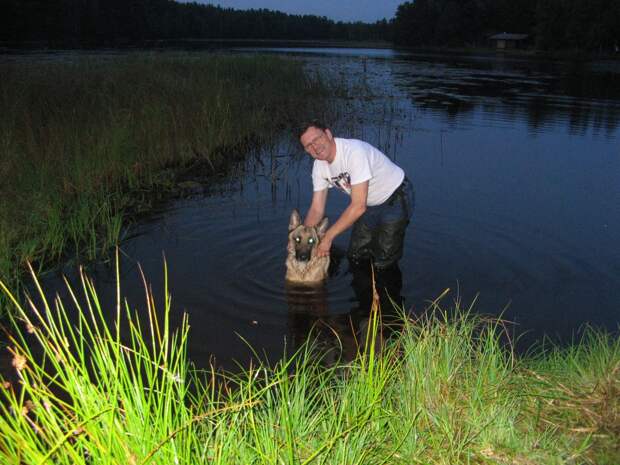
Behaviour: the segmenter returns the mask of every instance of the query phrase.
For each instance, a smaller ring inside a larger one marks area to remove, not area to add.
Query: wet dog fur
[[[288,282],[302,285],[320,285],[326,278],[329,265],[329,256],[323,257],[316,256],[316,249],[324,235],[328,227],[328,220],[325,216],[317,226],[312,227],[304,226],[298,211],[294,209],[291,214],[289,222],[288,232],[288,255],[286,261],[286,279]]]

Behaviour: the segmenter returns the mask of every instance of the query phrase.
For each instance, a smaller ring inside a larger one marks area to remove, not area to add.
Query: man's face
[[[335,156],[335,143],[332,135],[329,129],[324,130],[311,126],[301,136],[300,141],[305,151],[315,159],[332,162]]]

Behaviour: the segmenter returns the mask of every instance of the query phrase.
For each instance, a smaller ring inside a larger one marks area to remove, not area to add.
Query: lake
[[[420,315],[445,289],[451,289],[440,303],[448,311],[456,301],[473,312],[503,317],[524,348],[546,336],[563,343],[572,341],[586,323],[616,332],[620,318],[620,66],[618,62],[572,63],[498,54],[476,55],[420,54],[390,50],[243,48],[226,53],[277,53],[305,61],[308,70],[349,88],[349,97],[341,100],[336,115],[323,115],[337,137],[362,139],[378,147],[404,169],[415,187],[416,205],[399,270],[384,279],[389,293],[412,316]],[[190,357],[201,367],[214,357],[225,368],[246,363],[253,350],[272,361],[295,349],[314,325],[326,345],[337,345],[336,333],[348,352],[355,343],[350,329],[363,327],[368,297],[368,280],[351,274],[346,259],[348,232],[334,241],[332,272],[324,290],[314,292],[285,289],[284,277],[288,218],[293,207],[305,213],[311,197],[311,159],[292,136],[284,133],[280,141],[253,153],[226,178],[210,186],[207,193],[171,203],[128,231],[122,246],[122,287],[132,306],[143,307],[143,292],[138,270],[139,263],[158,296],[163,290],[163,255],[167,260],[175,321],[188,311],[190,324]],[[105,302],[113,300],[114,273],[103,264],[91,270]],[[345,196],[335,191],[329,194],[327,215],[333,222],[348,203]],[[59,277],[47,276],[45,289],[58,289]]]

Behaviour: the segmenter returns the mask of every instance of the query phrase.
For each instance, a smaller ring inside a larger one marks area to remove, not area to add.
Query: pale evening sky
[[[208,3],[226,8],[243,9],[258,9],[263,8],[271,10],[276,10],[291,14],[306,14],[322,16],[338,21],[354,21],[373,22],[385,18],[389,20],[394,17],[397,6],[406,0],[286,0],[193,0],[199,3]]]

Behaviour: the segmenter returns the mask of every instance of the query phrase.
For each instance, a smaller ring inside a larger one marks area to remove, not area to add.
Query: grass
[[[92,259],[118,242],[128,218],[140,211],[148,211],[155,199],[169,195],[182,172],[222,173],[231,162],[247,153],[249,148],[268,141],[293,122],[323,107],[328,93],[326,85],[318,78],[305,73],[301,63],[274,57],[254,56],[139,54],[128,57],[72,58],[50,63],[37,62],[0,64],[0,197],[0,277],[15,284],[25,272],[27,261],[40,271],[69,257]]]
[[[128,309],[118,291],[116,309],[101,309],[92,281],[82,274],[82,290],[72,289],[73,302],[49,301],[42,295],[26,309],[2,286],[17,308],[11,345],[14,382],[5,381],[0,391],[0,462],[10,464],[170,464],[221,464],[242,463],[287,464],[565,464],[570,463],[617,464],[619,438],[620,340],[592,330],[583,341],[567,349],[554,348],[519,358],[503,343],[501,322],[481,318],[458,308],[442,311],[439,299],[417,320],[405,319],[398,335],[384,342],[380,336],[380,312],[376,298],[367,330],[354,361],[328,366],[322,362],[322,354],[309,344],[274,366],[259,364],[234,375],[193,369],[186,356],[188,320],[175,330],[168,324],[171,301],[168,291],[160,311],[149,292],[143,311]]]

